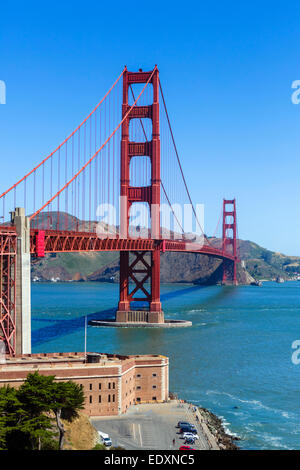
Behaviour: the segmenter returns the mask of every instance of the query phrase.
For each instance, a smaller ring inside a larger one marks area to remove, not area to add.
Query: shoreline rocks
[[[222,423],[222,420],[213,413],[205,408],[198,407],[199,411],[211,433],[214,437],[218,445],[221,450],[240,450],[240,448],[236,445],[234,441],[239,441],[241,438],[234,436],[230,435],[226,432]]]

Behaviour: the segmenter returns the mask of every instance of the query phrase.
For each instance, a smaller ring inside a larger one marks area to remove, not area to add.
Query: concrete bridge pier
[[[29,218],[25,216],[25,208],[16,208],[11,214],[11,219],[14,226],[15,224],[17,235],[17,248],[16,271],[16,277],[15,281],[16,285],[16,341],[15,346],[16,350],[16,354],[31,354],[31,277],[30,254],[30,222]]]

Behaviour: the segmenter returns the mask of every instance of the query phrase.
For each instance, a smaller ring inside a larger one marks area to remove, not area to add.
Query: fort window
[[[156,385],[153,385],[152,388],[155,389],[156,389]]]
[[[89,384],[89,389],[92,390],[92,384]]]
[[[108,389],[112,388],[111,387],[111,383],[108,383]]]
[[[157,397],[156,399],[156,396],[151,398],[153,399],[151,400],[156,401]]]
[[[90,394],[89,399],[89,403],[92,403],[92,396]]]
[[[113,394],[112,399],[113,402],[115,402],[115,394]]]
[[[138,396],[136,399],[137,402],[140,402],[141,400],[140,396],[139,398]]]
[[[140,378],[141,376],[141,374],[137,374],[137,376],[135,377]]]
[[[136,389],[139,390],[141,389],[141,386],[137,386]]]
[[[155,377],[158,375],[155,373],[153,373],[152,376]]]
[[[101,395],[99,395],[99,403],[101,403]]]
[[[108,402],[111,402],[111,395],[109,393],[108,398]]]
[[[99,390],[101,390],[101,383],[99,383]]]

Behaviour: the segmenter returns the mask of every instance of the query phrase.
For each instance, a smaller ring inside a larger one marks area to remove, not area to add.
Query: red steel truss
[[[103,251],[138,251],[149,252],[154,251],[157,247],[162,252],[178,252],[197,253],[215,257],[222,259],[227,259],[234,262],[235,256],[230,253],[206,244],[203,245],[182,240],[172,240],[135,239],[130,239],[110,238],[100,239],[95,232],[79,232],[57,231],[51,230],[41,231],[33,229],[30,236],[31,244],[31,254],[37,256],[49,253]],[[43,249],[39,246],[42,237],[44,241]]]
[[[4,230],[0,232],[0,339],[5,345],[7,354],[14,355],[15,351],[16,316],[16,264],[17,242],[17,236],[15,231],[11,230]]]

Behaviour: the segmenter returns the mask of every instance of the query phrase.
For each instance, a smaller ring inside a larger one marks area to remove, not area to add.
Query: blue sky
[[[237,197],[239,236],[252,240],[270,249],[300,256],[299,176],[300,172],[300,106],[291,103],[292,82],[300,78],[299,60],[300,8],[296,2],[175,2],[116,2],[15,2],[1,7],[0,44],[0,79],[7,83],[7,105],[0,105],[0,153],[1,161],[0,188],[5,189],[57,146],[88,113],[103,95],[126,64],[129,69],[149,69],[158,64],[177,144],[194,201],[205,204],[206,233],[212,233],[217,222],[223,198]]]

